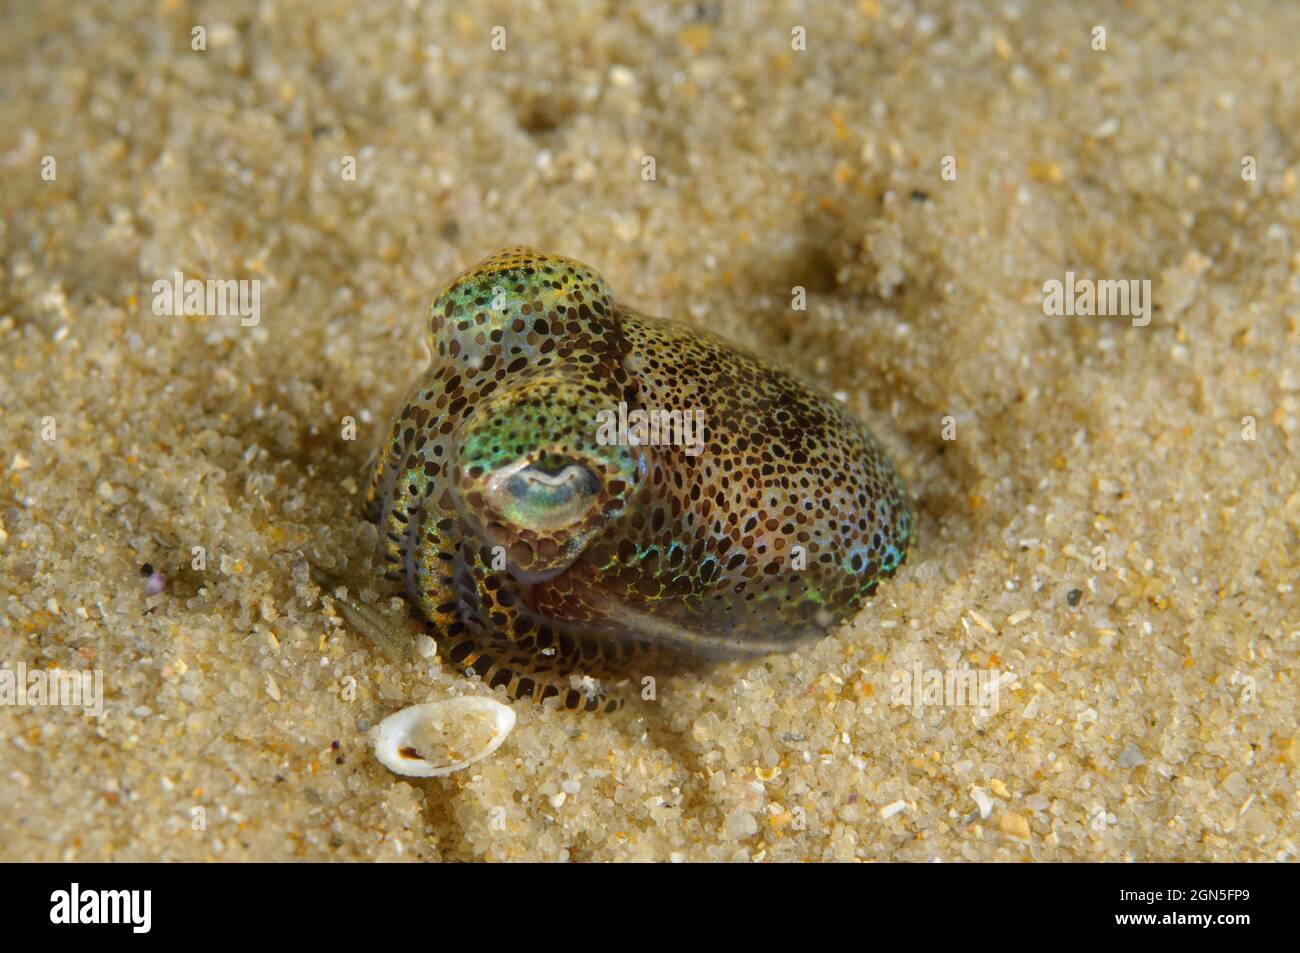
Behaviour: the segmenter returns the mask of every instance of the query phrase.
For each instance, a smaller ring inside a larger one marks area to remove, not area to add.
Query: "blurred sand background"
[[[1300,843],[1296,765],[1300,404],[1300,5],[1275,3],[862,2],[858,3],[561,4],[37,2],[6,1],[0,55],[0,665],[102,669],[107,700],[100,718],[61,708],[0,707],[0,859],[1294,860]],[[520,723],[494,756],[447,780],[402,780],[373,760],[365,731],[405,704],[486,690],[432,659],[392,666],[345,626],[305,573],[304,552],[329,560],[395,619],[402,611],[374,582],[374,531],[357,512],[365,462],[402,392],[424,364],[423,311],[443,281],[512,242],[577,257],[599,268],[622,300],[712,328],[839,393],[887,445],[919,503],[920,539],[902,570],[855,619],[807,653],[661,683],[657,699],[599,719],[516,705]],[[1070,270],[1082,277],[1151,279],[1153,320],[1044,315],[1042,284]],[[188,277],[261,280],[261,321],[154,315],[151,284],[180,270]],[[891,705],[891,677],[915,668],[1001,672],[999,708]],[[161,595],[145,597],[144,563],[168,576]],[[807,311],[791,310],[794,285],[808,289]],[[193,26],[206,28],[206,51],[191,50]]]

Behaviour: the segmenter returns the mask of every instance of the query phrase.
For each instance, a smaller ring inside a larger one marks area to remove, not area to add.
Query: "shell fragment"
[[[440,777],[459,771],[488,756],[498,748],[513,728],[517,717],[511,708],[493,699],[480,696],[467,696],[411,706],[388,716],[376,727],[375,754],[379,761],[395,773],[415,777]]]

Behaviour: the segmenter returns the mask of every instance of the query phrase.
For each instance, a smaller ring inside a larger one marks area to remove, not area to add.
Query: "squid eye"
[[[504,468],[489,479],[486,494],[489,504],[512,524],[544,532],[569,528],[585,520],[598,498],[601,484],[596,474],[582,463],[570,460],[518,465]]]

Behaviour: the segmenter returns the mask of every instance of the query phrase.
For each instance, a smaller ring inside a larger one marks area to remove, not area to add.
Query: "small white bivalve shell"
[[[513,728],[517,717],[511,708],[491,698],[480,696],[466,696],[411,706],[388,716],[376,727],[375,754],[379,761],[395,773],[415,777],[437,777],[454,773],[488,756],[498,748]]]

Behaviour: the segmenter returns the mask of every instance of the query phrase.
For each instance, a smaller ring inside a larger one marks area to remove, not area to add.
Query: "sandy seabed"
[[[5,3],[0,43],[0,666],[101,671],[104,709],[0,706],[0,859],[768,860],[1295,860],[1300,839],[1296,766],[1300,405],[1300,5],[1276,3],[765,3],[687,4],[163,3]],[[918,502],[919,539],[902,570],[849,622],[807,652],[665,681],[612,717],[579,717],[518,703],[516,729],[492,757],[446,779],[404,780],[374,761],[366,732],[402,705],[487,690],[436,658],[390,664],[348,628],[306,573],[305,553],[339,566],[393,620],[404,610],[377,582],[374,529],[358,516],[365,464],[401,394],[425,362],[422,312],[443,282],[496,248],[517,242],[590,261],[626,302],[710,328],[788,365],[846,401],[886,444]],[[154,314],[152,284],[175,275],[260,281],[260,321]],[[1076,278],[1150,281],[1150,317],[1046,315],[1044,283]],[[899,679],[969,669],[998,678],[998,705],[898,704]],[[162,593],[146,596],[145,563],[167,578]]]

